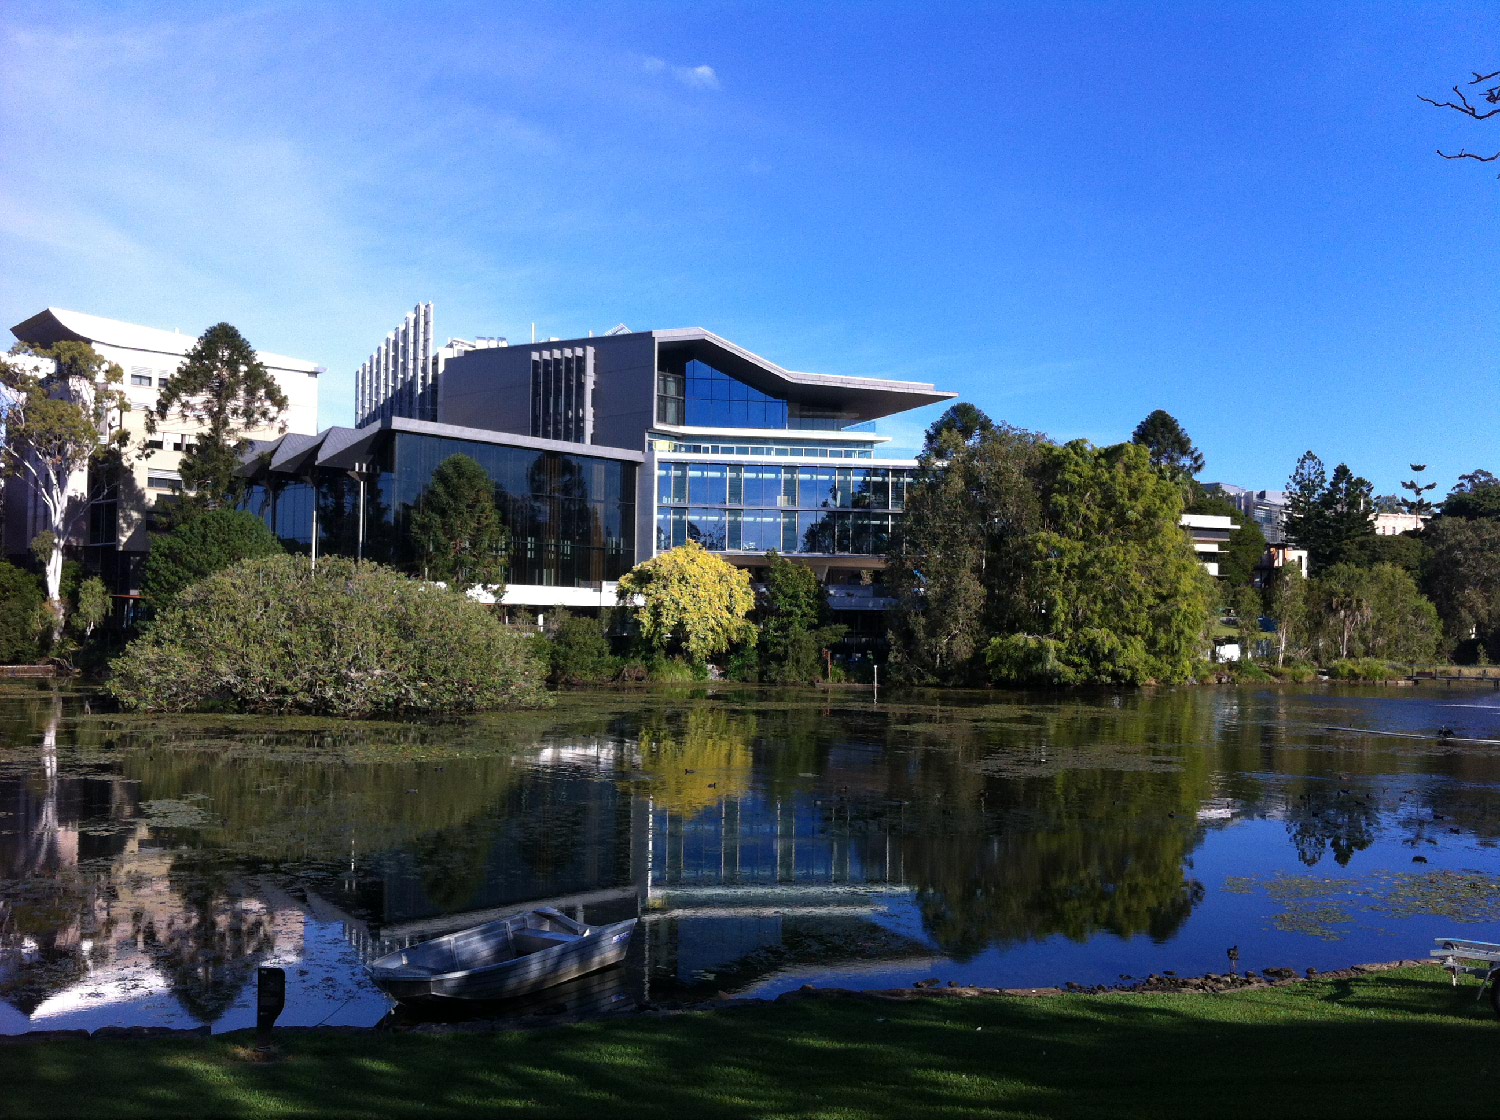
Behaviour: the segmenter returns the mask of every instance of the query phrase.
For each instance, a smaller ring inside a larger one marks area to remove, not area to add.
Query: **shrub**
[[[542,700],[539,668],[520,639],[505,628],[488,608],[455,592],[408,578],[390,568],[335,557],[320,560],[314,572],[307,558],[282,555],[241,562],[186,589],[112,665],[111,691],[128,707],[157,711],[178,711],[210,707],[259,712],[297,712],[353,717],[387,714],[450,714],[538,704]]]
[[[550,653],[550,668],[553,681],[558,684],[581,684],[602,682],[611,678],[617,667],[611,652],[602,619],[564,614],[551,640]]]
[[[1318,673],[1316,666],[1306,662],[1288,662],[1281,666],[1270,670],[1281,681],[1292,683],[1309,683],[1317,679]]]
[[[1236,666],[1235,675],[1240,682],[1251,683],[1271,682],[1276,678],[1261,665],[1248,661],[1242,661]]]
[[[677,658],[661,658],[650,661],[647,666],[650,678],[653,682],[678,684],[685,683],[693,683],[708,679],[708,671],[706,663],[690,662]]]
[[[1401,679],[1407,676],[1407,669],[1391,662],[1375,658],[1352,658],[1333,662],[1327,670],[1331,679],[1341,681],[1380,682]]]
[[[161,611],[183,590],[205,577],[246,559],[280,554],[283,550],[277,538],[259,518],[245,511],[213,510],[202,514],[153,539],[146,562],[142,585],[142,597],[153,611]]]
[[[40,582],[34,575],[5,561],[0,561],[0,663],[23,663],[35,660],[38,655],[38,620],[45,601],[45,596]]]
[[[759,648],[752,646],[745,646],[735,651],[728,660],[725,672],[727,678],[736,682],[751,683],[759,681],[761,672],[761,660]]]

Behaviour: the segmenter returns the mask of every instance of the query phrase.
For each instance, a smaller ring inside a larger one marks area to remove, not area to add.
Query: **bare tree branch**
[[[1468,159],[1480,162],[1492,162],[1500,159],[1500,152],[1487,156],[1482,156],[1464,151],[1452,154],[1437,150],[1437,154],[1444,159],[1453,160]]]

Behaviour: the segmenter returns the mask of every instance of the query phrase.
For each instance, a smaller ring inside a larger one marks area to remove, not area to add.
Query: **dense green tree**
[[[494,590],[497,600],[503,595],[510,540],[499,509],[495,485],[481,465],[469,456],[459,454],[447,458],[435,471],[429,485],[413,508],[410,518],[410,538],[425,577],[445,581],[461,591],[480,585]]]
[[[967,674],[988,633],[1013,630],[1031,616],[1028,538],[1040,526],[1041,506],[1035,474],[1045,437],[1006,426],[992,426],[968,440],[958,429],[945,431],[919,457],[919,469],[908,492],[902,530],[891,553],[887,579],[897,605],[891,616],[891,672],[908,681],[957,680]]]
[[[107,475],[100,468],[117,459],[129,443],[121,418],[131,405],[121,386],[124,371],[85,343],[64,341],[49,349],[36,349],[0,363],[0,473],[24,480],[36,498],[43,517],[41,531],[32,544],[42,565],[53,641],[61,637],[66,611],[62,583],[64,542],[68,541],[88,509],[94,487]]]
[[[181,523],[169,532],[154,537],[147,557],[142,583],[142,597],[152,611],[161,611],[186,588],[207,576],[247,559],[279,554],[284,551],[277,538],[259,517],[245,511],[216,509]]]
[[[38,626],[46,599],[41,583],[33,574],[0,559],[0,664],[27,663],[38,657]]]
[[[246,485],[240,472],[241,458],[251,432],[272,430],[289,405],[285,394],[248,342],[233,325],[221,322],[205,330],[160,391],[155,415],[148,418],[148,430],[155,433],[159,422],[174,416],[195,429],[193,441],[183,454],[179,468],[186,494],[182,498],[181,513],[190,516],[198,511],[234,507]]]
[[[1371,567],[1381,563],[1389,563],[1401,568],[1419,579],[1428,553],[1423,533],[1404,533],[1395,535],[1370,535],[1359,538],[1351,545],[1345,555],[1345,562],[1362,567]]]
[[[1147,448],[1152,465],[1177,482],[1187,481],[1201,472],[1205,464],[1204,457],[1175,417],[1164,410],[1158,409],[1149,414],[1133,431],[1131,443]]]
[[[1500,519],[1487,518],[1467,519],[1445,515],[1431,522],[1423,534],[1430,550],[1424,574],[1424,585],[1442,619],[1449,638],[1455,642],[1464,642],[1475,636],[1495,656],[1500,652],[1500,598]]]
[[[827,625],[827,605],[825,593],[814,572],[806,566],[789,560],[774,551],[767,554],[763,593],[759,605],[760,631],[760,662],[765,679],[783,683],[813,683],[823,676],[823,651],[841,638],[845,627]]]
[[[1313,643],[1323,664],[1335,659],[1368,657],[1415,662],[1429,661],[1436,655],[1441,634],[1440,620],[1432,603],[1423,596],[1409,573],[1386,563],[1362,569],[1351,564],[1336,564],[1322,573],[1315,572],[1308,589],[1309,619]]]
[[[1263,608],[1261,591],[1246,585],[1233,590],[1233,598],[1236,626],[1236,635],[1239,645],[1241,662],[1248,662],[1255,656],[1262,637],[1260,621]]]
[[[1154,466],[1146,449],[1135,443],[1100,449],[1077,441],[1045,450],[1042,471],[1043,527],[1031,539],[1034,614],[1026,631],[993,639],[985,656],[994,679],[1003,683],[1049,683],[1180,681],[1190,678],[1205,649],[1205,634],[1217,593],[1179,525],[1183,505],[1177,484]]]
[[[944,445],[945,437],[956,436],[959,442],[967,444],[984,434],[993,431],[996,426],[989,416],[970,402],[959,402],[949,407],[925,432],[924,450],[934,452]]]
[[[1462,475],[1441,505],[1441,513],[1444,517],[1468,519],[1500,518],[1500,479],[1486,470],[1477,470],[1468,474]]]
[[[258,712],[296,712],[345,717],[381,715],[445,715],[539,704],[542,671],[519,637],[505,628],[489,608],[449,589],[407,577],[387,567],[334,556],[320,559],[314,569],[307,557],[280,555],[244,561],[187,587],[111,665],[110,691],[129,707],[161,712],[219,707]]]
[[[1286,510],[1284,529],[1288,541],[1311,554],[1315,550],[1324,552],[1320,502],[1327,487],[1326,469],[1320,458],[1310,449],[1300,457],[1286,487]]]
[[[638,564],[619,580],[617,594],[621,607],[634,608],[643,639],[658,652],[682,651],[693,662],[703,663],[741,644],[754,644],[757,630],[748,617],[756,605],[748,573],[707,551],[694,541]]]

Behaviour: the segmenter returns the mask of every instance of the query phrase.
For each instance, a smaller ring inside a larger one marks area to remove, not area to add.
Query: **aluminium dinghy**
[[[621,963],[638,919],[600,926],[585,925],[552,908],[535,908],[386,954],[367,966],[373,982],[391,997],[404,1002],[501,1000],[530,993]]]

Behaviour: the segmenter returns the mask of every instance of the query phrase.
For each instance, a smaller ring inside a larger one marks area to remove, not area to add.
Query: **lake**
[[[561,693],[556,708],[437,727],[241,717],[143,718],[108,713],[92,693],[18,683],[0,686],[0,1033],[113,1025],[251,1027],[257,964],[286,967],[289,999],[281,1024],[374,1025],[391,1010],[361,971],[371,956],[540,901],[595,921],[641,917],[626,966],[539,997],[517,1010],[598,1010],[725,995],[767,997],[804,985],[891,989],[926,980],[1004,987],[1112,984],[1154,973],[1226,972],[1234,945],[1242,968],[1320,968],[1425,955],[1436,935],[1500,939],[1500,694],[1488,687],[1193,689],[1056,695],[938,692],[900,694],[735,688]]]

